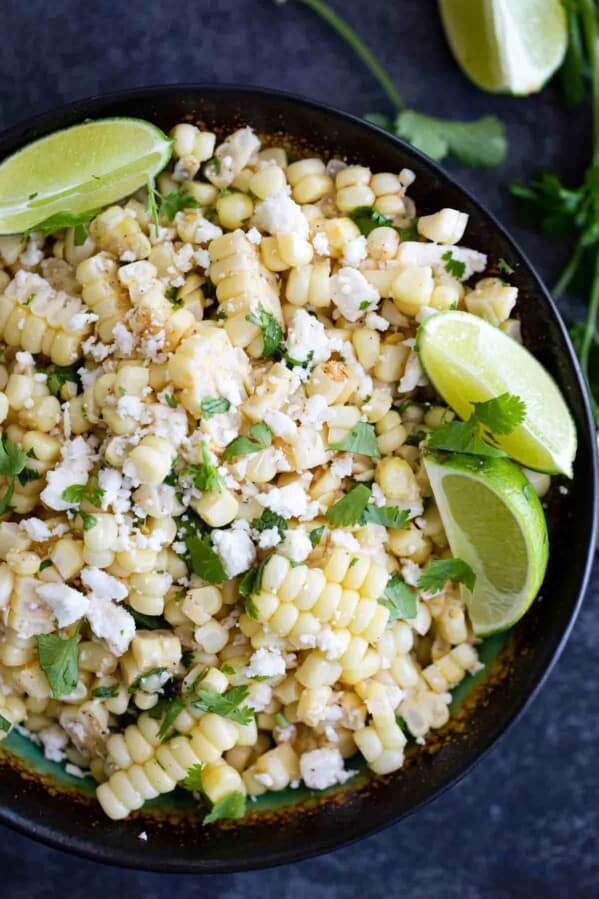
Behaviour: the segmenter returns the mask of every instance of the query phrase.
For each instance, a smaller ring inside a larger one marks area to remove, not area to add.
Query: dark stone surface
[[[38,845],[7,830],[0,829],[0,892],[7,899],[94,899],[117,892],[152,899],[170,896],[219,899],[259,899],[274,895],[286,899],[351,899],[360,893],[366,899],[400,895],[406,899],[511,899],[515,897],[596,897],[599,893],[597,774],[596,747],[599,742],[597,644],[599,640],[599,573],[596,569],[594,583],[562,659],[535,704],[510,734],[467,779],[411,820],[357,845],[313,861],[264,872],[201,879],[118,871],[75,859]],[[0,31],[0,128],[69,100],[131,86],[182,81],[242,82],[296,91],[357,113],[388,110],[384,97],[368,73],[307,8],[293,2],[279,9],[269,0],[130,0],[122,2],[63,0],[51,5],[41,0],[3,0]],[[574,183],[587,163],[590,136],[588,111],[566,112],[554,87],[528,100],[486,96],[470,85],[453,64],[438,25],[435,0],[333,0],[333,4],[368,40],[410,104],[423,111],[466,118],[494,111],[506,122],[511,143],[509,161],[496,171],[467,170],[451,165],[454,174],[508,225],[550,283],[568,248],[520,227],[505,185],[539,167],[560,168]],[[583,307],[572,298],[564,313]]]

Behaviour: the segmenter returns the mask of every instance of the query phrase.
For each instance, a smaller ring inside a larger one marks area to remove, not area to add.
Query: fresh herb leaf
[[[380,451],[377,444],[374,426],[370,423],[359,421],[346,437],[338,443],[329,445],[329,449],[364,455],[374,458],[380,458]]]
[[[76,246],[81,246],[85,241],[87,237],[87,230],[85,226],[96,216],[100,213],[100,209],[96,209],[83,213],[73,213],[65,211],[56,213],[30,228],[23,233],[27,236],[34,232],[41,232],[42,236],[46,237],[54,234],[62,229],[71,227],[75,229],[74,240]]]
[[[77,637],[77,631],[71,636],[64,639],[54,635],[40,634],[36,636],[38,651],[39,663],[46,676],[54,697],[59,698],[70,694],[77,686],[79,674],[78,666],[79,656]]]
[[[55,366],[50,369],[38,369],[39,372],[47,375],[46,383],[52,395],[60,399],[62,387],[68,382],[74,383],[78,389],[81,385],[80,377],[77,370],[78,366],[74,365],[72,366]]]
[[[10,721],[0,714],[0,732],[8,733],[12,727],[12,723]]]
[[[473,404],[474,410],[470,418],[466,422],[450,421],[442,425],[431,434],[427,445],[428,449],[502,458],[506,455],[504,451],[484,440],[483,436],[489,438],[489,433],[510,434],[525,418],[525,405],[519,397],[506,393],[488,401]]]
[[[513,268],[502,256],[497,263],[497,269],[501,272],[509,276],[515,272]]]
[[[96,688],[92,690],[92,697],[102,699],[115,697],[118,693],[119,688],[117,684],[115,684],[108,686],[101,686]]]
[[[349,217],[353,220],[360,230],[362,235],[368,236],[373,229],[380,227],[392,227],[392,220],[381,214],[374,207],[362,206],[352,210]]]
[[[173,221],[177,213],[187,208],[196,208],[200,207],[200,203],[187,191],[182,187],[161,197],[159,213],[165,216],[171,221]]]
[[[14,494],[15,484],[14,477],[9,483],[6,491],[0,499],[0,515],[3,515],[10,507],[11,502]]]
[[[169,625],[165,618],[160,615],[150,615],[137,611],[132,605],[123,604],[123,608],[125,608],[133,618],[137,626],[147,630],[164,629],[168,629]]]
[[[173,409],[178,407],[178,403],[174,396],[172,394],[166,393],[164,396],[168,406]]]
[[[212,690],[198,690],[197,694],[199,698],[191,704],[196,708],[205,712],[210,712],[234,721],[239,724],[244,725],[250,724],[254,717],[254,710],[249,707],[240,707],[241,703],[247,698],[249,691],[247,686],[231,687],[224,695]]]
[[[409,520],[410,515],[408,511],[394,506],[384,506],[380,507],[370,502],[366,507],[360,519],[360,525],[364,525],[369,523],[381,525],[385,527],[400,530],[405,528]]]
[[[17,476],[19,481],[22,486],[24,486],[28,483],[34,480],[39,480],[41,477],[40,473],[26,466]]]
[[[215,415],[227,412],[230,408],[231,404],[229,400],[223,397],[207,397],[202,400],[201,404],[202,414],[205,419],[209,419]]]
[[[479,167],[491,167],[499,165],[505,158],[507,151],[507,144],[503,124],[494,116],[487,116],[471,122],[461,122],[433,117],[409,109],[400,112],[395,121],[394,132],[399,136],[436,161],[442,161],[446,156],[450,156],[465,165]]]
[[[245,610],[249,617],[256,619],[258,618],[258,612],[252,600],[253,597],[261,592],[264,569],[272,554],[267,554],[257,566],[248,570],[242,577],[239,583],[238,589],[245,602]]]
[[[240,819],[244,817],[246,810],[246,796],[237,790],[228,794],[213,805],[211,812],[203,818],[203,824],[206,825],[224,819]]]
[[[49,559],[45,559],[40,563],[39,570],[40,572],[52,566],[53,562]]]
[[[196,466],[190,466],[183,471],[181,475],[191,477],[196,488],[205,492],[221,492],[223,488],[223,483],[216,466],[212,461],[212,458],[206,443],[202,440],[202,453],[203,463]]]
[[[61,496],[64,501],[70,503],[79,503],[82,501],[86,484],[72,484],[63,490]]]
[[[245,455],[252,453],[257,452],[270,446],[272,442],[272,433],[269,427],[264,423],[256,423],[250,429],[250,437],[240,436],[230,443],[224,450],[223,457],[225,461],[230,461],[238,456]]]
[[[271,511],[270,509],[264,509],[260,517],[252,520],[251,527],[259,532],[262,532],[276,527],[282,540],[283,540],[288,529],[287,521],[280,515]]]
[[[513,432],[525,419],[526,407],[524,402],[516,395],[505,393],[497,397],[483,402],[474,403],[473,417],[482,425],[495,434],[505,435]]]
[[[184,789],[194,792],[203,792],[203,788],[201,776],[203,766],[202,762],[194,765],[188,770],[187,775],[181,784]]]
[[[262,358],[271,356],[280,348],[283,338],[283,332],[281,327],[275,316],[260,305],[258,312],[253,312],[245,317],[247,321],[258,327],[262,333],[263,343]]]
[[[466,267],[464,262],[454,258],[451,250],[447,250],[441,257],[445,264],[445,268],[446,272],[457,279],[461,279],[465,273]]]
[[[417,611],[417,595],[413,590],[398,573],[393,573],[389,579],[385,588],[383,597],[379,598],[378,603],[387,608],[390,614],[389,620],[394,621],[400,619],[412,619],[416,617]]]
[[[321,541],[325,530],[325,526],[320,526],[310,531],[308,536],[313,547],[318,545]]]
[[[174,723],[185,707],[185,703],[181,697],[176,696],[168,702],[166,710],[157,734],[158,738],[162,741],[166,738]]]
[[[190,559],[192,569],[194,573],[211,584],[217,584],[221,583],[227,579],[227,574],[223,565],[221,558],[208,542],[197,537],[191,537],[187,539],[186,544]]]
[[[476,576],[470,565],[460,558],[445,560],[436,560],[430,563],[420,576],[417,585],[419,590],[430,592],[436,592],[442,590],[448,580],[463,583],[472,593],[476,582]]]
[[[291,724],[282,712],[277,712],[274,717],[275,724],[279,729],[284,730],[290,727]]]
[[[365,510],[370,498],[371,492],[369,487],[364,484],[358,483],[353,486],[344,497],[328,509],[325,516],[330,523],[337,527],[343,527],[358,524]]]
[[[155,187],[153,179],[148,179],[146,185],[147,194],[146,213],[153,223],[155,231],[155,236],[158,237],[160,229],[159,222],[159,217],[156,196],[161,197]]]
[[[21,473],[26,466],[27,454],[7,437],[0,439],[0,474],[13,478]]]
[[[95,516],[81,510],[79,510],[79,514],[82,520],[83,529],[86,533],[88,531],[97,525],[97,519]]]

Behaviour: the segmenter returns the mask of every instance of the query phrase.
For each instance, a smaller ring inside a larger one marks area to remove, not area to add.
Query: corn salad
[[[251,128],[242,128],[221,141],[189,123],[173,129],[173,161],[154,186],[98,213],[85,228],[0,238],[0,420],[2,427],[0,554],[0,739],[17,727],[74,774],[92,773],[103,810],[113,819],[123,819],[147,800],[193,782],[214,806],[235,794],[250,797],[300,784],[321,791],[354,777],[350,759],[359,752],[376,775],[400,769],[408,739],[420,741],[448,721],[452,687],[481,666],[459,586],[451,581],[432,595],[418,588],[419,576],[431,561],[451,556],[422,462],[422,444],[453,413],[436,402],[414,349],[417,326],[427,315],[453,308],[467,309],[518,338],[517,288],[485,274],[486,256],[461,244],[469,216],[449,208],[416,219],[410,170],[374,173],[366,166],[316,158],[289,159],[283,147],[263,147]],[[536,476],[535,488],[544,493],[549,478]]]

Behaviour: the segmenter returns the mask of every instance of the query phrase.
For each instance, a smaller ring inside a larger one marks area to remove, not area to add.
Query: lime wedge
[[[466,561],[474,571],[477,577],[473,593],[461,586],[475,634],[483,636],[508,628],[523,616],[533,601],[543,581],[548,557],[548,535],[542,506],[532,486],[518,467],[507,459],[485,458],[456,454],[446,455],[430,454],[423,460],[453,555]]]
[[[472,403],[488,400],[505,393],[517,395],[526,404],[525,421],[508,435],[497,435],[497,443],[507,454],[528,468],[554,474],[564,474],[571,477],[577,442],[575,426],[560,390],[550,376],[530,352],[504,333],[481,318],[465,312],[452,311],[431,316],[420,326],[417,337],[417,350],[426,373],[439,393],[461,418],[467,419],[473,411]]]
[[[0,166],[0,234],[19,233],[38,224],[58,212],[81,213],[108,205],[137,190],[165,166],[171,156],[171,142],[161,130],[147,121],[131,118],[113,118],[93,121],[53,133],[30,144],[6,159]]]
[[[567,31],[566,14],[560,0],[439,0],[440,11],[447,38],[454,56],[465,73],[476,85],[488,91],[526,95],[538,91],[561,64],[567,47]]]

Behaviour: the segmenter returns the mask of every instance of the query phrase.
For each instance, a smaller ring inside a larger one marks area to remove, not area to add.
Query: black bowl
[[[447,205],[470,213],[467,244],[488,253],[491,263],[505,257],[515,270],[514,279],[521,293],[518,308],[527,345],[558,382],[576,421],[579,442],[574,481],[553,489],[547,505],[552,547],[550,563],[541,595],[496,657],[485,680],[465,702],[447,732],[410,757],[408,766],[393,776],[360,780],[321,800],[309,799],[264,813],[252,814],[247,821],[202,829],[196,814],[185,805],[181,812],[148,810],[118,824],[107,820],[86,791],[61,787],[56,778],[33,768],[5,750],[0,766],[0,821],[50,845],[108,863],[160,871],[196,872],[229,872],[290,862],[342,846],[391,824],[422,806],[464,775],[514,722],[539,688],[564,646],[585,590],[594,551],[597,510],[597,468],[595,431],[581,374],[558,311],[528,261],[493,217],[439,168],[408,145],[357,118],[295,96],[253,88],[176,85],[136,90],[76,103],[12,128],[0,138],[0,160],[35,138],[87,119],[108,116],[136,116],[151,120],[166,130],[182,120],[199,121],[222,133],[246,123],[299,151],[313,150],[326,156],[336,155],[386,171],[410,167],[418,177],[411,191],[420,212],[429,213]],[[147,843],[138,838],[143,829],[149,834]]]

